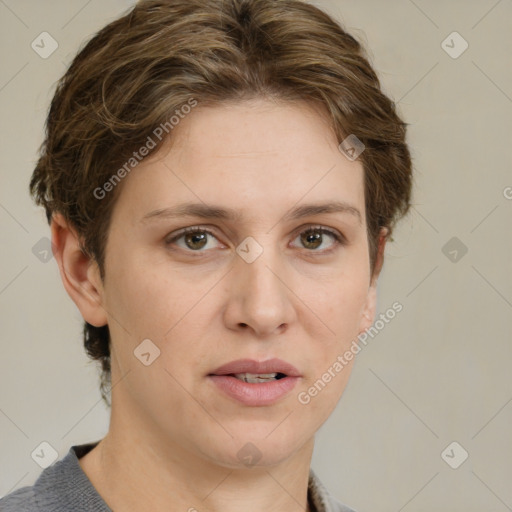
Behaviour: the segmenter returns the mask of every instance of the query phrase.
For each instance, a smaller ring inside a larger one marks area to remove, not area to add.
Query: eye
[[[347,244],[344,236],[337,232],[322,226],[312,226],[307,229],[300,232],[296,239],[299,238],[301,243],[306,249],[310,249],[310,252],[314,252],[327,253],[333,251],[338,246]],[[325,235],[327,235],[334,241],[327,249],[319,250],[317,249],[323,245]]]
[[[347,244],[344,236],[337,232],[322,226],[311,226],[299,233],[295,240],[299,237],[303,247],[310,250],[309,252],[327,253],[333,251],[338,246]],[[184,229],[173,235],[166,238],[165,243],[168,245],[176,245],[182,249],[194,252],[206,252],[201,249],[212,249],[216,247],[208,247],[209,237],[217,239],[213,232],[200,226],[195,226]],[[333,240],[328,249],[318,250],[324,243],[325,234]],[[184,245],[178,243],[182,238]]]
[[[204,252],[200,250],[205,248],[210,249],[213,247],[208,247],[208,238],[211,237],[215,238],[215,235],[209,230],[196,225],[195,227],[185,228],[175,235],[165,240],[167,245],[175,244],[179,247],[186,250],[188,249],[197,252]],[[185,246],[175,243],[183,238]]]

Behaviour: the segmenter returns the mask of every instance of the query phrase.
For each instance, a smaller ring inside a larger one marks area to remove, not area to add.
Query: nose
[[[229,273],[230,279],[227,284],[228,294],[227,305],[224,312],[224,321],[229,328],[235,330],[251,330],[256,337],[263,337],[280,333],[287,329],[296,319],[296,313],[293,303],[294,295],[291,288],[289,274],[280,260],[279,251],[272,251],[266,248],[261,255],[254,261],[249,263],[239,256],[234,264],[235,268]]]

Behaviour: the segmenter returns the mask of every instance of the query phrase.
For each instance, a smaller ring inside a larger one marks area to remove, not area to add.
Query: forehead
[[[261,219],[267,214],[274,218],[279,210],[283,216],[292,206],[331,201],[343,202],[358,209],[364,224],[364,202],[363,169],[360,161],[349,161],[338,148],[338,143],[325,113],[319,111],[313,104],[276,102],[259,99],[205,107],[200,105],[182,119],[172,132],[172,136],[158,153],[147,158],[135,168],[125,180],[123,193],[119,199],[120,209],[130,206],[131,214],[140,218],[149,212],[186,202],[222,205],[227,209],[238,211],[237,221],[251,217]]]
[[[259,98],[246,101],[228,102],[213,106],[198,107],[181,121],[170,142],[176,153],[181,150],[189,157],[199,158],[203,155],[216,158],[264,159],[279,159],[292,161],[298,148],[303,150],[296,156],[310,160],[318,157],[317,151],[325,151],[327,145],[334,149],[337,144],[324,111],[319,111],[319,107],[311,103],[278,101]],[[191,144],[194,144],[194,151],[190,152]]]

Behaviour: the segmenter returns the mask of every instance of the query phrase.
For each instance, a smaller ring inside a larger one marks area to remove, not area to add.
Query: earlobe
[[[52,218],[51,226],[52,244],[55,258],[58,264],[61,277],[65,289],[80,311],[84,320],[98,328],[107,324],[107,315],[104,306],[104,292],[98,269],[97,263],[81,250],[79,240],[75,231],[60,213],[55,213]]]

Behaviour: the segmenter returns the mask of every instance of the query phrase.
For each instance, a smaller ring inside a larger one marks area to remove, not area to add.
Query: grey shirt
[[[98,442],[72,446],[66,456],[42,471],[34,485],[20,488],[10,493],[0,500],[0,512],[112,512],[86,475],[77,461],[99,443]],[[311,468],[308,486],[308,500],[314,512],[355,512],[334,498],[333,498],[323,486]]]

